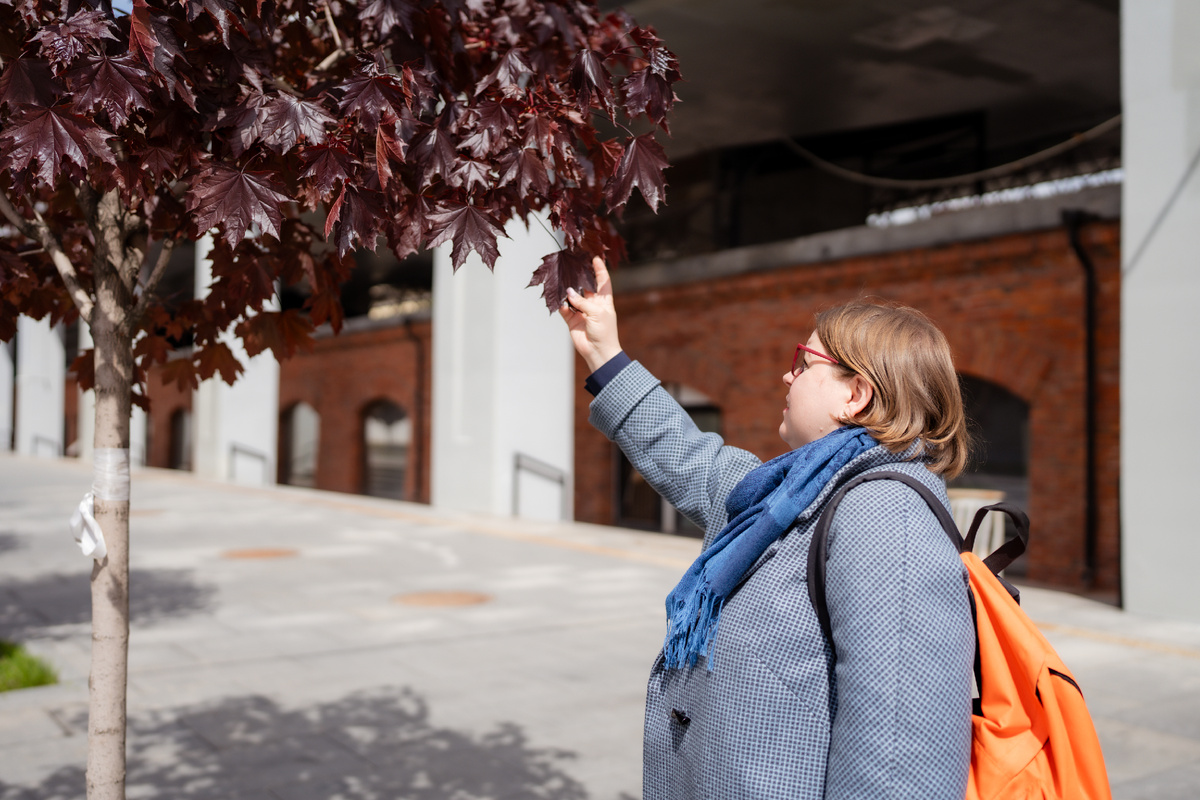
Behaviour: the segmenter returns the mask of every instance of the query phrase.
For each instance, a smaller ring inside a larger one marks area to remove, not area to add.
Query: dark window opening
[[[697,538],[703,538],[704,530],[678,511],[655,491],[619,449],[614,445],[617,474],[615,512],[615,525]],[[708,397],[689,387],[677,384],[664,384],[664,388],[679,402],[701,431],[721,434],[722,424],[721,411]]]
[[[278,481],[283,484],[313,488],[316,484],[316,478],[320,424],[320,417],[314,408],[303,401],[290,407],[281,417],[279,438]]]
[[[363,436],[365,460],[365,471],[363,493],[370,496],[407,500],[406,483],[412,439],[412,426],[411,419],[401,406],[383,399],[368,407],[364,416]]]
[[[186,409],[180,408],[171,413],[169,425],[169,442],[168,467],[172,469],[185,470],[192,470],[192,435],[191,412]]]
[[[1025,401],[997,384],[969,375],[960,375],[960,382],[974,446],[968,469],[949,484],[951,489],[972,489],[1002,492],[1005,500],[1024,509],[1028,509],[1029,407]],[[1025,571],[1025,560],[1023,556],[1007,571],[1020,577]],[[1015,536],[1015,530],[1010,522],[1006,522],[1006,536]]]

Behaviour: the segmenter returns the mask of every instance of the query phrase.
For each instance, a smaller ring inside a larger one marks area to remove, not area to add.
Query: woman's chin
[[[786,423],[781,423],[778,433],[780,437],[790,449],[796,449],[797,445],[793,442],[793,438],[787,428]]]

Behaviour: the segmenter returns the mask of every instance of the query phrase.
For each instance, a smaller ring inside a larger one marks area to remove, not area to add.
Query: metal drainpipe
[[[1086,501],[1085,524],[1084,581],[1090,588],[1096,579],[1096,557],[1098,534],[1098,511],[1096,503],[1096,465],[1095,450],[1096,390],[1095,386],[1096,368],[1096,303],[1098,287],[1094,264],[1081,242],[1080,231],[1086,223],[1099,219],[1096,215],[1078,209],[1063,209],[1062,220],[1068,234],[1070,245],[1084,271],[1085,279],[1085,424],[1086,437],[1085,448]]]
[[[416,397],[413,410],[414,427],[413,446],[413,456],[415,495],[412,500],[418,503],[421,495],[425,469],[425,448],[423,434],[424,430],[425,410],[424,404],[425,394],[425,353],[421,339],[415,333],[411,317],[404,322],[407,338],[414,344],[416,369],[415,393]]]

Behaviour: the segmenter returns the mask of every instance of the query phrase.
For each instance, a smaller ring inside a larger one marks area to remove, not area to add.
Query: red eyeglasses
[[[828,355],[798,343],[796,349],[793,360],[791,371],[794,377],[803,373],[806,367],[802,354],[806,352],[817,356],[827,360],[836,365],[840,365],[840,362]]]

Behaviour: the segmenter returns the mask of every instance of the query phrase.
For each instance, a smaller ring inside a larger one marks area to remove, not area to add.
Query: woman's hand
[[[595,371],[622,350],[618,340],[616,315],[613,301],[611,281],[604,261],[597,256],[592,262],[597,290],[582,295],[569,287],[567,300],[559,310],[568,326],[573,344],[591,372]]]

